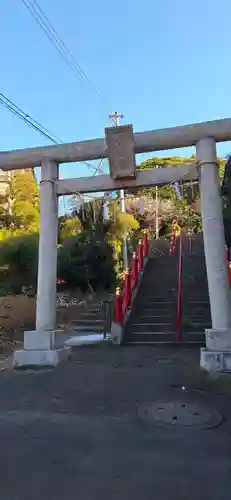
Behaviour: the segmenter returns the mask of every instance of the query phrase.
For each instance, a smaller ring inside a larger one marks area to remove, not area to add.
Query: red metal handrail
[[[182,237],[180,234],[179,239],[179,245],[178,266],[178,276],[177,297],[177,338],[178,342],[182,342],[182,266],[183,262],[182,255]]]
[[[230,247],[226,246],[226,256],[228,264],[230,263],[231,257],[231,251]]]
[[[230,247],[226,246],[226,256],[228,267],[228,275],[230,287],[231,287],[231,251]]]
[[[115,300],[114,321],[120,323],[123,319],[123,317],[127,309],[131,305],[132,293],[133,289],[136,287],[138,280],[139,274],[143,269],[143,259],[148,256],[149,247],[148,234],[145,229],[142,239],[138,241],[137,252],[133,253],[132,263],[132,267],[131,271],[128,269],[125,270],[124,275],[124,282],[122,287],[122,291],[119,287],[117,287],[115,296]]]

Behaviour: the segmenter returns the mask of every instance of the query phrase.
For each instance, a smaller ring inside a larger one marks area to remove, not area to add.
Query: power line
[[[88,85],[97,99],[100,100],[100,96],[97,90],[90,80],[73,55],[65,43],[56,30],[48,17],[40,6],[36,0],[22,0],[23,3],[37,23],[68,66],[74,74],[74,75],[80,82]],[[105,173],[101,167],[103,160],[103,158],[97,167],[93,166],[88,162],[83,162],[90,168],[95,171],[93,175],[95,175],[98,173],[104,174]]]
[[[14,115],[25,123],[30,127],[47,139],[48,139],[55,144],[64,143],[61,139],[53,134],[47,129],[41,125],[38,121],[32,118],[29,114],[24,112],[20,107],[15,104],[8,98],[2,93],[0,93],[0,103],[4,106]],[[102,159],[98,166],[96,167],[87,162],[84,162],[89,168],[94,169],[93,177],[97,172],[104,173],[100,167],[102,162]],[[66,204],[63,196],[64,210],[66,211]]]
[[[60,138],[56,136],[36,120],[32,118],[29,114],[25,112],[2,93],[0,93],[0,103],[4,106],[13,114],[18,118],[28,125],[28,126],[53,143],[57,145],[64,142]],[[88,161],[82,162],[87,165],[87,167],[92,169],[94,172],[93,176],[98,173],[105,174],[101,167],[102,159],[98,166],[91,165]]]
[[[86,74],[77,61],[69,49],[56,30],[53,25],[36,0],[21,0],[42,30],[74,74],[77,79],[82,83],[85,83],[90,88],[97,99],[100,99],[100,96],[97,90]]]
[[[41,125],[38,121],[32,118],[29,114],[25,112],[15,104],[2,93],[0,93],[0,104],[4,105],[9,111],[23,121],[30,127],[34,129],[34,130],[38,132],[47,139],[48,139],[55,144],[57,144],[62,143],[61,139],[53,134],[47,129]]]

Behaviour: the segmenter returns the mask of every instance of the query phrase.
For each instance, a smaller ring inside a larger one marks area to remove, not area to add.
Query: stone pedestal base
[[[15,368],[32,367],[30,368],[37,367],[56,367],[59,363],[67,360],[70,352],[70,348],[66,347],[61,349],[39,350],[18,350],[14,352],[13,361],[13,367]]]
[[[209,372],[231,372],[231,329],[212,329],[210,330],[206,330],[206,348],[201,348],[200,366],[204,369]]]
[[[216,351],[211,351],[206,348],[202,348],[201,351],[200,364],[201,368],[202,368],[209,372],[231,372],[231,351],[226,351],[222,352]]]
[[[24,332],[24,345],[23,349],[15,351],[13,357],[13,367],[17,368],[28,367],[56,367],[61,362],[67,360],[70,352],[70,347],[64,347],[64,342],[66,337],[64,332],[60,330],[56,331],[30,331]]]

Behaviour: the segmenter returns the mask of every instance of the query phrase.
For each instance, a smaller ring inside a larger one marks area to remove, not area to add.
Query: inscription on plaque
[[[110,172],[111,177],[114,179],[133,177],[135,177],[136,169],[134,149],[133,134],[133,130],[131,125],[108,128],[105,129],[106,142],[108,150],[108,156]]]

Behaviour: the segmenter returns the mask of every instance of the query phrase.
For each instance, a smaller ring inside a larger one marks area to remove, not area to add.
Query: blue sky
[[[135,131],[147,130],[231,116],[230,87],[231,66],[230,47],[230,28],[231,6],[230,0],[211,1],[207,0],[195,0],[191,2],[183,0],[119,0],[115,2],[88,0],[81,2],[74,0],[37,0],[102,97],[99,103],[89,88],[76,80],[20,0],[2,0],[0,8],[1,20],[0,40],[1,50],[1,80],[0,91],[66,142],[103,136],[104,127],[109,124],[108,113],[115,110],[124,112],[124,123],[132,123]],[[5,150],[49,144],[48,142],[10,114],[4,107],[0,107],[0,150]],[[61,176],[73,177],[87,174],[87,168],[78,164],[61,166]],[[231,152],[231,144],[218,145],[218,152],[223,155]],[[188,154],[185,150],[178,150],[177,154]]]

